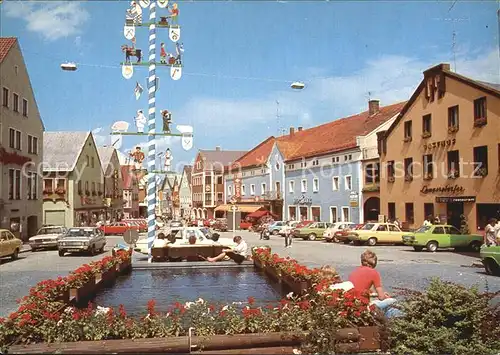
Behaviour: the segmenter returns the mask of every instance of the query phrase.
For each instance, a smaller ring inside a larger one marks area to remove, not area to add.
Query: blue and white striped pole
[[[149,94],[148,127],[148,154],[147,160],[148,170],[147,206],[148,218],[148,262],[152,263],[152,255],[151,251],[154,243],[156,226],[155,210],[156,202],[156,180],[154,172],[155,168],[156,157],[155,124],[155,108],[156,80],[156,66],[155,62],[156,58],[156,1],[152,0],[149,7],[150,13],[149,20],[150,24],[149,29],[149,69],[148,90]]]

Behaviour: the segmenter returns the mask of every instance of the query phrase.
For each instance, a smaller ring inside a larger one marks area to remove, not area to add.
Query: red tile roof
[[[12,46],[16,43],[17,39],[14,37],[4,37],[0,38],[0,64],[4,59],[7,55]]]
[[[368,111],[355,115],[333,121],[325,124],[301,131],[296,131],[292,136],[288,135],[277,138],[278,147],[287,161],[293,160],[331,153],[353,148],[357,147],[356,136],[361,136],[367,134],[399,113],[404,106],[406,102],[402,102],[382,107],[375,115],[370,116]]]
[[[247,168],[261,165],[267,162],[269,156],[276,140],[273,135],[262,142],[254,148],[245,154],[236,161],[233,165],[238,166],[242,168]]]

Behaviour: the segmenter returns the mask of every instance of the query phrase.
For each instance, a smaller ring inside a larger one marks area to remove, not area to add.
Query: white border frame
[[[313,216],[312,209],[315,208],[319,208],[319,221],[313,221],[316,222],[322,222],[321,220],[322,210],[321,205],[311,205],[309,208],[311,220],[313,220]]]
[[[250,184],[250,196],[255,196],[256,194],[256,189],[255,184]]]
[[[267,185],[266,182],[261,182],[261,187],[260,185],[261,191],[260,197],[261,196],[263,196],[266,192]]]
[[[340,176],[332,176],[332,181],[331,179],[332,187],[332,191],[339,191],[340,189]],[[338,184],[337,189],[334,188],[334,180],[336,177]]]
[[[338,216],[339,218],[338,211],[338,206],[329,206],[330,223],[337,223],[338,221]],[[334,208],[336,212],[336,220],[333,220],[332,208]]]
[[[29,116],[29,100],[23,97],[21,101],[21,111],[20,113],[23,117],[28,118]],[[26,101],[26,115],[24,115],[23,108],[24,101]]]
[[[6,108],[10,110],[11,109],[10,94],[12,92],[9,87],[2,85],[2,103],[1,107],[2,107]],[[8,91],[8,99],[7,106],[4,105],[3,100],[3,88],[6,88]]]
[[[344,178],[344,190],[348,191],[352,191],[353,180],[352,179],[352,175],[345,175]],[[350,188],[348,188],[347,179],[348,178],[350,178],[351,183],[349,184],[351,184]]]
[[[307,179],[301,179],[301,183],[300,188],[301,193],[307,193],[308,188]],[[303,182],[305,182],[305,189],[302,187],[304,187]]]
[[[298,217],[300,218],[299,221],[303,220],[301,218],[300,208],[305,208],[307,212],[307,215],[305,220],[308,221],[310,220],[310,208],[307,206],[303,205],[299,205],[297,206],[298,208]]]
[[[350,221],[352,218],[351,212],[351,208],[348,206],[341,206],[341,222],[350,222]],[[349,220],[345,220],[344,217],[344,209],[347,209],[349,212]]]
[[[298,210],[297,208],[298,206],[296,205],[289,205],[287,209],[288,220],[290,220],[297,221],[298,213],[297,214]],[[293,220],[290,214],[290,209],[291,207],[295,209],[295,217]]]
[[[318,193],[320,189],[320,185],[319,178],[315,177],[314,179],[313,177],[312,188],[312,192],[314,193]],[[317,181],[317,189],[315,189],[315,181]]]
[[[19,114],[23,113],[19,110],[21,109],[22,111],[22,106],[21,108],[20,104],[22,101],[21,97],[18,92],[16,92],[12,91],[12,112]],[[18,103],[17,112],[14,108],[14,95],[17,95],[18,101]]]
[[[290,193],[294,193],[295,191],[295,180],[292,179],[288,181],[288,192]],[[292,187],[293,184],[293,189]]]

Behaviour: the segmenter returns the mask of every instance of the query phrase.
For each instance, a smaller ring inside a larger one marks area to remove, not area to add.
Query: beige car
[[[407,233],[404,232],[398,227],[394,224],[390,223],[366,223],[362,228],[358,230],[354,230],[348,233],[349,240],[353,241],[355,245],[362,245],[366,243],[371,246],[379,244],[402,244],[402,236]]]
[[[0,258],[11,256],[10,257],[14,260],[18,258],[18,255],[22,245],[22,241],[14,236],[9,230],[4,229],[0,229]]]

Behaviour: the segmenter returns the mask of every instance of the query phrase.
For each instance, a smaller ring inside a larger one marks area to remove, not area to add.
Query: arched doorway
[[[380,201],[379,197],[370,197],[365,201],[364,206],[364,210],[365,222],[372,221],[378,221],[378,217],[380,213]]]

